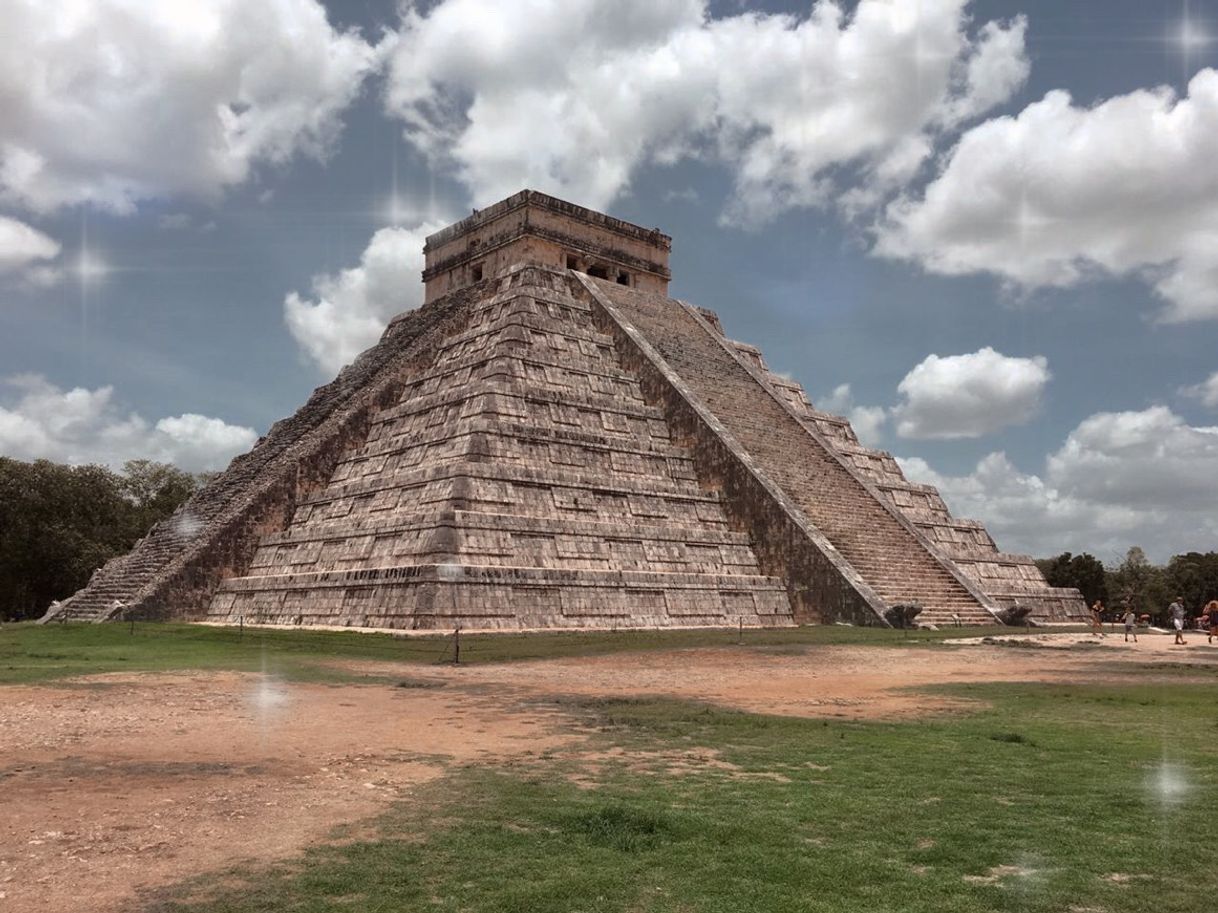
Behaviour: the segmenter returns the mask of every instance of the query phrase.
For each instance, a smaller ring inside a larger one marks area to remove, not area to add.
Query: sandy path
[[[462,667],[344,663],[344,667],[396,676],[435,686],[285,684],[263,676],[226,673],[97,676],[49,686],[0,688],[0,913],[51,913],[62,910],[111,911],[132,908],[136,892],[236,862],[289,857],[339,824],[358,822],[443,773],[449,763],[488,763],[555,749],[588,758],[579,722],[538,697],[665,695],[768,713],[855,718],[892,718],[955,709],[964,703],[905,690],[945,682],[1008,681],[1120,681],[1113,661],[1218,663],[1218,648],[1194,636],[1188,648],[1170,648],[1170,637],[1149,637],[1126,649],[1117,636],[1095,650],[1020,649],[983,645],[937,648],[812,647],[805,650],[726,647]],[[1067,643],[1073,635],[1053,635],[1048,642]]]
[[[1171,637],[1144,636],[1136,646],[1110,635],[1092,649],[1077,650],[1000,647],[980,643],[964,646],[887,648],[820,646],[803,649],[726,647],[616,654],[603,656],[425,670],[416,674],[432,680],[513,690],[522,695],[621,696],[658,695],[710,702],[754,712],[817,717],[892,718],[969,706],[968,702],[907,690],[949,682],[1030,681],[1121,681],[1112,664],[1167,662],[1218,664],[1218,643],[1207,647],[1204,636],[1193,639],[1188,648],[1171,648]],[[1101,640],[1087,635],[1053,634],[1038,638],[1043,647],[1068,646]],[[369,663],[348,663],[343,668],[385,672],[388,668]]]

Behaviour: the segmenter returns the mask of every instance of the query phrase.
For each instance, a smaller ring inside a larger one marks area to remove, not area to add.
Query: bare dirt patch
[[[67,686],[0,688],[0,781],[4,799],[0,827],[0,911],[126,910],[136,891],[238,861],[282,858],[325,836],[336,825],[365,818],[442,773],[451,762],[493,762],[554,747],[570,736],[558,734],[552,715],[537,708],[512,707],[496,699],[440,689],[406,689],[389,686],[287,684],[252,675],[212,674],[101,676]]]
[[[1037,874],[1037,870],[1014,865],[999,865],[989,869],[985,875],[966,875],[962,877],[964,881],[975,884],[995,884],[1009,878],[1027,878]]]
[[[980,643],[972,646],[883,648],[854,646],[820,646],[780,652],[728,647],[643,652],[525,662],[426,669],[414,674],[454,684],[483,686],[497,692],[508,688],[522,696],[631,697],[658,695],[707,702],[752,712],[808,717],[889,719],[975,708],[976,702],[916,690],[945,683],[1014,682],[1120,681],[1120,673],[1112,668],[1113,661],[1161,662],[1166,651],[1156,644],[1137,650],[1051,650],[1021,649]],[[1218,659],[1218,647],[1174,654],[1182,662],[1212,662]],[[392,667],[362,661],[343,663],[341,668],[365,672],[388,672]]]
[[[959,646],[974,646],[978,645],[1066,650],[1101,648],[1132,662],[1161,661],[1167,654],[1193,662],[1218,661],[1218,645],[1209,641],[1206,632],[1193,630],[1185,633],[1185,645],[1176,645],[1170,633],[1159,630],[1139,630],[1136,640],[1125,641],[1122,627],[1108,626],[1102,634],[1087,632],[1061,632],[1047,631],[1031,634],[1022,633],[957,639],[953,643]]]
[[[1111,872],[1102,876],[1103,880],[1122,886],[1128,886],[1138,880],[1147,880],[1155,878],[1151,874],[1134,873],[1134,874],[1118,872]]]
[[[598,782],[603,771],[616,765],[634,773],[650,775],[680,776],[695,773],[715,772],[737,780],[767,780],[777,782],[790,782],[789,778],[779,773],[766,771],[747,771],[721,758],[719,750],[706,747],[659,751],[649,750],[629,750],[616,746],[604,751],[577,751],[570,756],[579,763],[578,771],[571,779],[580,786],[590,786]],[[823,771],[829,768],[812,765]]]

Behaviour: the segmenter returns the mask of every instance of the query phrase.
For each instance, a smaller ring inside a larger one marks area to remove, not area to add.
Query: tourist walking
[[[1186,614],[1183,604],[1183,597],[1177,596],[1175,600],[1169,607],[1169,613],[1174,630],[1175,638],[1173,645],[1179,645],[1187,643],[1183,637],[1183,633]]]
[[[1208,601],[1204,608],[1204,612],[1208,617],[1207,624],[1208,638],[1207,642],[1212,643],[1215,636],[1218,636],[1218,599]]]
[[[1134,642],[1137,643],[1137,634],[1136,630],[1137,618],[1136,614],[1132,608],[1127,605],[1123,617],[1125,642],[1128,642],[1132,633]]]
[[[1103,616],[1104,608],[1101,600],[1097,599],[1090,609],[1092,633],[1097,634],[1102,637],[1106,636],[1103,631]]]

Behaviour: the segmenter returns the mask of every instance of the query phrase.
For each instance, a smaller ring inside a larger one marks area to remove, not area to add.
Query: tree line
[[[170,516],[211,474],[190,474],[171,465],[144,460],[128,461],[118,473],[100,465],[68,466],[44,460],[26,462],[0,457],[0,618],[17,620],[40,617],[53,600],[64,600],[86,584],[94,570],[113,557],[125,553],[157,522]]]
[[[1194,616],[1210,600],[1218,599],[1218,552],[1192,552],[1172,556],[1165,566],[1152,564],[1140,547],[1132,547],[1118,565],[1107,566],[1090,554],[1073,555],[1068,552],[1036,562],[1051,586],[1078,587],[1089,606],[1100,599],[1107,609],[1114,612],[1127,604],[1139,614],[1146,614],[1165,621],[1167,606],[1178,596],[1183,597],[1185,608]]]

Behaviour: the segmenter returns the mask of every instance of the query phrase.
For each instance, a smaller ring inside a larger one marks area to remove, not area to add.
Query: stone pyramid
[[[771,373],[756,348],[726,338],[715,314],[667,297],[670,237],[526,190],[433,235],[426,241],[425,305],[395,319],[375,345],[149,535],[46,617],[99,620],[117,616],[422,629],[751,625],[833,622],[886,625],[915,603],[921,623],[984,624],[1010,618],[1014,608],[1044,619],[1067,619],[1085,612],[1078,591],[1049,588],[1030,558],[1000,553],[979,522],[953,519],[934,488],[907,482],[891,455],[861,446],[845,419],[815,410],[800,387]]]

